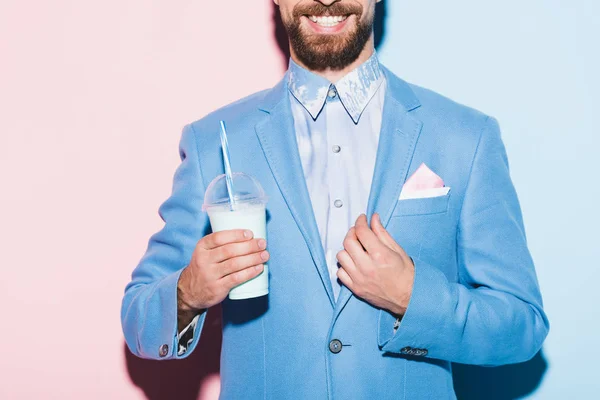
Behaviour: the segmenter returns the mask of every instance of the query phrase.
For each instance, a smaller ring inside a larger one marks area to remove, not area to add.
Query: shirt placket
[[[327,162],[329,197],[329,209],[327,225],[327,231],[326,254],[330,277],[336,299],[337,299],[341,286],[337,278],[337,272],[338,268],[336,254],[343,249],[343,241],[349,227],[348,214],[350,202],[348,190],[348,178],[342,156],[346,142],[344,138],[344,133],[348,128],[349,117],[340,101],[335,88],[332,84],[327,94],[326,115],[327,149]]]

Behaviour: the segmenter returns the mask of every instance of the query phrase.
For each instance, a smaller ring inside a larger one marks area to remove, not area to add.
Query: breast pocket
[[[451,191],[446,195],[424,198],[406,199],[398,200],[392,214],[392,217],[416,215],[425,215],[446,213],[448,209]]]

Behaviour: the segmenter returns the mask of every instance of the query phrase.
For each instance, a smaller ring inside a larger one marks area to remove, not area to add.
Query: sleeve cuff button
[[[169,348],[170,347],[166,344],[164,344],[160,346],[159,351],[159,355],[160,357],[164,357],[167,356]]]

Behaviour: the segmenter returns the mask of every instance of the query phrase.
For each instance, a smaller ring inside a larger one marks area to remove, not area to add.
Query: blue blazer
[[[384,309],[375,308],[343,287],[335,301],[296,143],[287,87],[287,76],[272,89],[259,92],[216,111],[184,128],[179,147],[181,162],[175,173],[171,195],[158,209],[166,225],[149,240],[148,247],[125,290],[120,318],[128,347],[139,358],[172,359],[188,356],[202,339],[203,315],[196,327],[194,341],[183,356],[177,356],[177,282],[198,241],[211,230],[208,217],[201,209],[205,187],[217,175],[223,173],[218,120],[227,121],[233,170],[253,174],[268,193],[267,218],[270,294],[251,300],[225,300],[222,305],[221,399],[454,399],[451,362],[491,366],[525,361],[537,354],[549,330],[531,255],[528,251],[520,207],[510,175],[505,149],[496,120],[427,90],[404,82],[384,67],[387,87],[377,158],[366,214],[369,220],[378,211],[385,228],[415,261],[415,277],[412,297],[396,334],[392,329],[396,318]],[[424,162],[452,188],[447,195],[431,198],[398,200],[403,182]],[[340,352],[329,344],[335,338],[343,344]]]

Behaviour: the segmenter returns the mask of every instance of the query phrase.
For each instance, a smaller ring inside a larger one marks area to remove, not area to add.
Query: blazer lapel
[[[373,177],[368,202],[366,215],[369,223],[374,212],[379,212],[383,226],[387,227],[391,214],[400,194],[402,186],[407,178],[408,170],[423,124],[409,113],[420,106],[418,100],[408,85],[385,68],[383,68],[387,81],[387,85],[381,129]],[[346,286],[342,285],[334,310],[334,323],[341,311],[353,294]]]
[[[254,127],[261,146],[273,175],[288,207],[305,240],[333,308],[335,301],[327,267],[326,260],[305,179],[297,144],[287,87],[287,73],[281,82],[267,93],[260,108],[265,114],[264,118]]]

